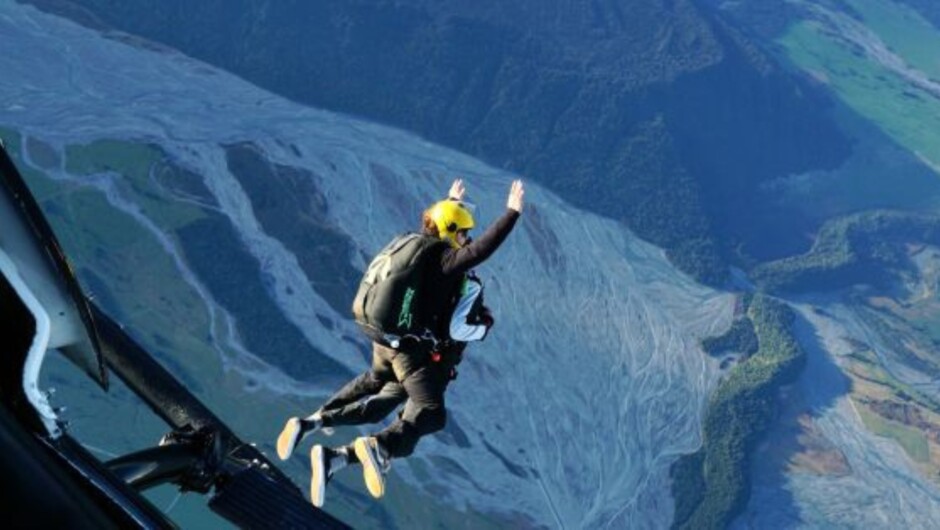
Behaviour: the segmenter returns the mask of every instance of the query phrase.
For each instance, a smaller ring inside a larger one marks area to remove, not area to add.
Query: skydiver
[[[316,444],[311,450],[311,502],[318,507],[323,505],[326,484],[336,471],[351,464],[362,464],[365,484],[374,498],[381,498],[385,491],[385,477],[392,459],[410,456],[421,437],[443,429],[446,422],[444,395],[448,384],[456,375],[455,367],[460,361],[467,341],[484,339],[493,323],[492,313],[483,305],[482,283],[471,270],[491,256],[510,233],[523,209],[524,188],[521,181],[513,181],[509,192],[506,211],[475,241],[468,235],[475,223],[471,210],[463,201],[466,189],[459,178],[452,184],[447,198],[432,205],[422,216],[422,236],[447,242],[430,258],[425,280],[436,286],[423,302],[434,317],[433,341],[402,340],[396,347],[374,340],[372,367],[345,385],[318,410],[306,418],[293,417],[288,419],[277,440],[278,457],[287,460],[305,435],[339,425],[352,425],[379,422],[403,402],[404,406],[393,423],[376,435],[357,437],[352,444],[333,448]]]

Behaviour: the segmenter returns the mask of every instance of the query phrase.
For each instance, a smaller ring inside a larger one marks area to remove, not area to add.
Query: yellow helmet
[[[474,227],[474,221],[472,213],[466,204],[455,200],[446,199],[438,202],[431,206],[427,212],[427,214],[436,226],[441,239],[450,243],[451,247],[458,248],[461,246],[456,239],[457,232],[461,230],[468,230]]]

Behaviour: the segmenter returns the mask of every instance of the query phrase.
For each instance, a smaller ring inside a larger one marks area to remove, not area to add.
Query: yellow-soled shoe
[[[278,457],[282,460],[286,460],[290,458],[301,436],[301,425],[299,417],[292,417],[288,419],[277,440],[276,446]]]
[[[313,505],[319,508],[323,507],[325,496],[325,489],[329,476],[328,464],[323,446],[319,445],[315,445],[311,450],[310,456],[311,468],[310,498]]]
[[[374,437],[359,437],[354,442],[354,447],[355,453],[363,468],[363,477],[367,488],[372,496],[377,499],[383,497],[385,492],[385,474],[390,466],[388,459],[383,450]]]

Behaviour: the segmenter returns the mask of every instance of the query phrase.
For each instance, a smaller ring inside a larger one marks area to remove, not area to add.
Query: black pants
[[[373,423],[380,421],[404,402],[404,407],[395,422],[375,436],[391,457],[396,458],[411,455],[420,437],[443,429],[446,423],[446,413],[444,395],[450,379],[449,370],[439,363],[431,362],[429,353],[425,350],[404,348],[396,350],[373,343],[372,368],[346,384],[323,406],[322,418],[325,426]]]

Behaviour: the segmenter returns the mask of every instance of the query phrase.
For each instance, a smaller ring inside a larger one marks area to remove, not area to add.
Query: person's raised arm
[[[524,188],[521,180],[517,180],[512,183],[507,200],[507,210],[489,226],[479,238],[473,240],[461,248],[445,252],[442,258],[442,267],[444,274],[463,273],[478,265],[490,257],[506,238],[513,228],[523,208]]]

